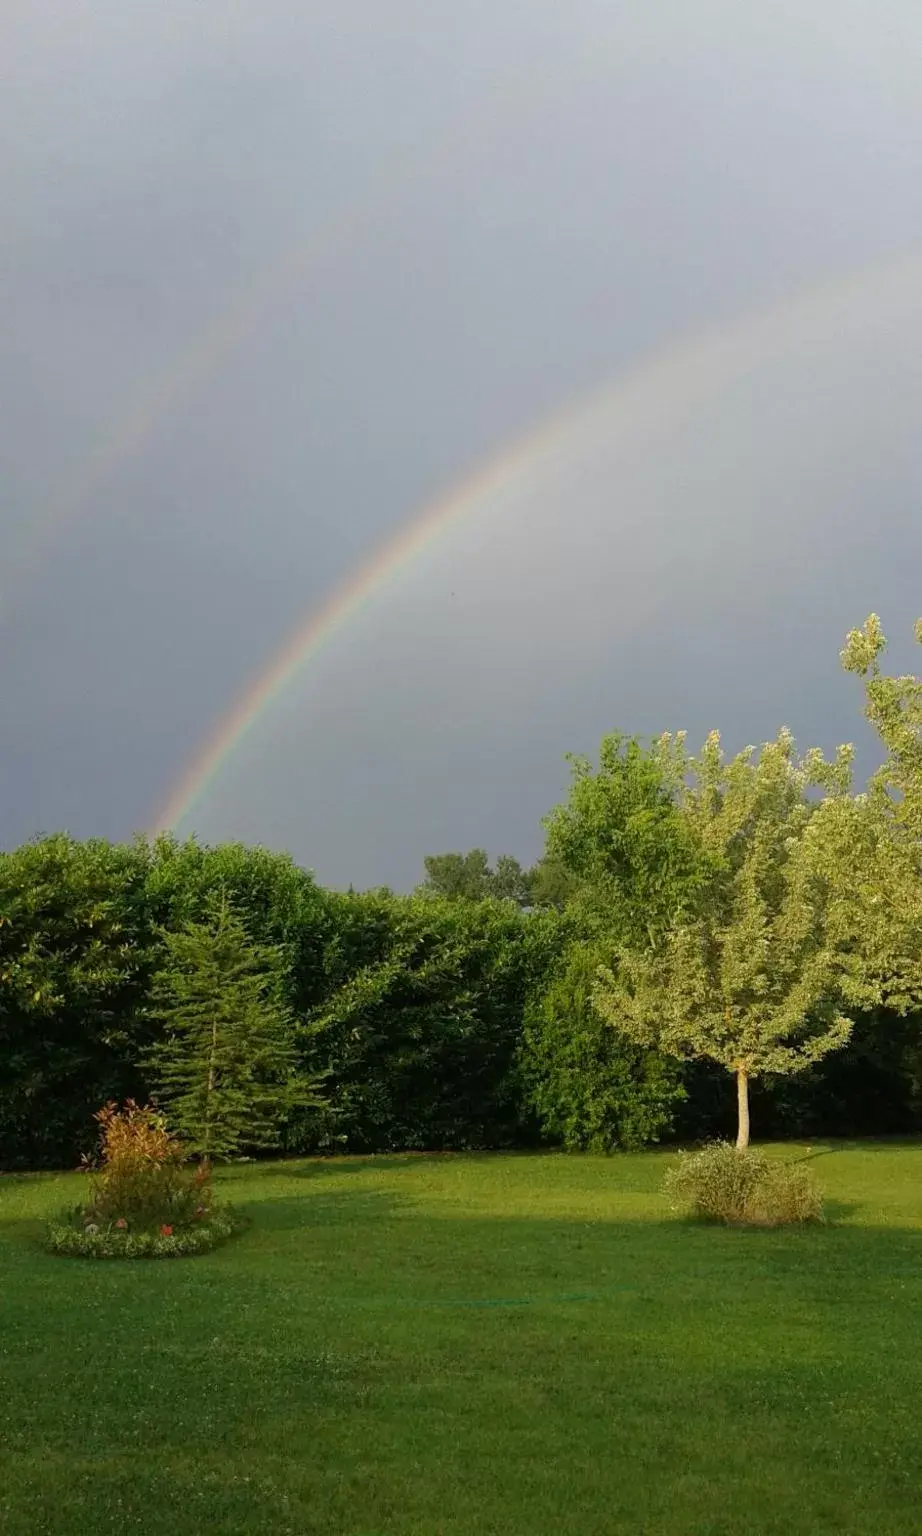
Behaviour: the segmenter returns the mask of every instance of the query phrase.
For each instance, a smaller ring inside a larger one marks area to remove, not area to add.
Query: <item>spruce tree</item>
[[[276,1145],[289,1112],[297,1105],[320,1105],[316,1078],[307,1078],[299,1070],[295,1023],[282,998],[283,958],[277,948],[253,943],[239,917],[222,896],[213,905],[205,922],[189,921],[181,931],[164,933],[165,962],[154,978],[151,1013],[165,1026],[161,1039],[148,1051],[145,1062],[172,1127],[203,1161],[232,1158],[246,1148],[265,1148]]]

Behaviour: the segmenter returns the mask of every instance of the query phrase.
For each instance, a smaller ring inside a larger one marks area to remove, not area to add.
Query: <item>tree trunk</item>
[[[749,1100],[748,1091],[748,1073],[745,1067],[739,1065],[736,1070],[738,1107],[738,1130],[736,1146],[739,1150],[749,1147],[750,1135]]]
[[[209,1059],[206,1095],[205,1122],[203,1144],[203,1161],[206,1166],[210,1165],[211,1145],[211,1138],[212,1100],[215,1084],[215,1063],[217,1051],[218,1027],[217,1015],[213,1015],[211,1049]]]

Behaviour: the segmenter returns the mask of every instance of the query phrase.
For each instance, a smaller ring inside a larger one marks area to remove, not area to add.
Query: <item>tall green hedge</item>
[[[652,1052],[638,1052],[594,1016],[588,1002],[600,935],[585,935],[576,911],[523,912],[511,902],[326,892],[286,856],[232,844],[214,848],[172,838],[122,845],[55,835],[0,855],[0,1169],[72,1166],[94,1140],[93,1112],[109,1098],[146,1097],[150,1089],[137,1065],[155,1035],[148,1004],[151,977],[162,958],[163,934],[204,913],[210,896],[223,890],[257,941],[280,947],[285,955],[288,997],[306,1070],[326,1070],[327,1109],[302,1113],[287,1129],[287,1147],[291,1152],[502,1147],[548,1142],[570,1148],[611,1149],[674,1136],[689,1140],[712,1136],[729,1126],[733,1108],[725,1081],[697,1063],[676,1070]],[[922,1131],[922,1021],[881,1012],[859,1020],[851,1047],[795,1080],[757,1085],[765,1135],[879,1134]]]
[[[155,1037],[148,1004],[150,980],[162,960],[164,934],[205,913],[209,898],[221,889],[242,916],[253,940],[281,947],[304,1066],[327,1073],[328,1110],[303,1113],[288,1130],[288,1150],[508,1146],[529,1133],[517,1078],[517,1054],[526,995],[536,987],[554,944],[555,914],[527,917],[511,902],[454,903],[433,897],[324,892],[286,856],[232,844],[214,848],[168,838],[122,846],[58,835],[0,856],[0,1167],[67,1166],[94,1142],[93,1112],[110,1097],[146,1097],[150,1088],[137,1064]]]
[[[5,1168],[67,1166],[95,1141],[93,1112],[109,1098],[146,1097],[148,1086],[137,1064],[153,1035],[146,1008],[151,977],[162,957],[162,932],[204,912],[209,893],[224,889],[256,939],[283,945],[290,958],[291,1001],[304,1009],[319,996],[322,897],[310,877],[285,856],[232,844],[213,849],[167,837],[121,845],[98,840],[78,841],[60,833],[0,854],[0,1166]]]
[[[71,1163],[91,1135],[92,1111],[108,1099],[141,1091],[137,1060],[142,1010],[154,944],[147,894],[148,853],[141,847],[112,845],[98,840],[78,843],[60,834],[0,855],[0,1167],[49,1166]]]
[[[329,934],[325,955],[328,996],[313,1013],[312,1060],[329,1071],[331,1112],[305,1116],[288,1138],[292,1151],[333,1145],[367,1151],[493,1147],[514,1144],[522,1127],[515,1067],[524,1001],[529,983],[529,948],[524,939],[528,921],[513,904],[493,901],[458,903],[421,897],[400,898],[371,894],[328,897]]]

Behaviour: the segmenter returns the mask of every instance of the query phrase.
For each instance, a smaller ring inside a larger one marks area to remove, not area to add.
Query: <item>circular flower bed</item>
[[[85,1207],[77,1207],[50,1222],[46,1234],[46,1247],[58,1255],[103,1259],[180,1258],[208,1252],[229,1239],[243,1224],[231,1207],[213,1205],[193,1221],[177,1225],[164,1223],[159,1226],[133,1229],[128,1221],[121,1218],[111,1222],[87,1220]]]
[[[100,1127],[100,1146],[97,1160],[83,1159],[88,1172],[94,1169],[86,1202],[52,1219],[46,1231],[46,1247],[55,1254],[104,1259],[177,1258],[208,1252],[227,1240],[243,1224],[231,1207],[215,1202],[209,1163],[190,1164],[181,1143],[170,1133],[162,1114],[151,1106],[142,1107],[129,1099],[121,1110],[112,1100],[94,1116]]]

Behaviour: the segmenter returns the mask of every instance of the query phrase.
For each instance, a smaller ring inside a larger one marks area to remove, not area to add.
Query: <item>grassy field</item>
[[[252,1228],[215,1255],[183,1261],[113,1264],[51,1258],[36,1248],[43,1215],[77,1198],[78,1176],[0,1178],[0,1532],[31,1533],[323,1533],[338,1536],[614,1536],[752,1536],[825,1532],[894,1535],[922,1532],[922,1147],[880,1143],[776,1148],[781,1156],[810,1156],[833,1218],[826,1229],[774,1232],[698,1228],[671,1217],[659,1192],[667,1153],[602,1158],[550,1156],[393,1157],[249,1166],[223,1175],[224,1192],[252,1216]]]

